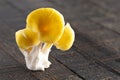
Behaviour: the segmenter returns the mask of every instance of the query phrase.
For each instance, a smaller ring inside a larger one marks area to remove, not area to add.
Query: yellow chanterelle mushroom
[[[33,46],[34,45],[38,45],[40,42],[39,34],[29,29],[25,29],[27,28],[17,31],[15,37],[16,35],[16,41],[18,45],[21,49],[27,49]]]
[[[59,41],[56,42],[55,45],[57,48],[64,51],[70,49],[73,44],[75,37],[74,31],[71,27],[69,23],[68,22],[65,26],[64,31],[61,38],[60,37]]]
[[[29,28],[39,33],[40,35],[41,41],[46,42],[53,43],[59,39],[63,32],[64,28],[63,29],[64,25],[64,19],[62,15],[63,14],[61,14],[56,10],[52,8],[39,8],[41,9],[37,9],[31,12],[27,17],[27,28]]]
[[[67,50],[71,48],[74,41],[74,37],[75,37],[74,31],[68,23],[65,26],[64,18],[62,14],[56,10],[52,8],[40,8],[35,10],[34,10],[29,14],[28,15],[26,21],[26,25],[25,29],[19,30],[17,31],[15,35],[16,39],[16,42],[20,50],[23,54],[25,57],[26,65],[28,69],[33,70],[43,70],[43,72],[45,68],[48,68],[51,64],[51,63],[48,59],[49,54],[52,46],[54,45],[59,49],[65,51],[63,50]]]

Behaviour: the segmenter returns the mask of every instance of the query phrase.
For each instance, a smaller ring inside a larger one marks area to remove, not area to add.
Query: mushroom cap
[[[26,23],[27,21],[27,26],[25,27],[32,29],[34,31],[39,33],[40,35],[41,42],[53,43],[60,39],[60,37],[61,37],[64,30],[64,18],[62,14],[56,10],[52,8],[40,8],[38,9],[37,9],[33,11],[27,16],[27,20]]]
[[[75,38],[75,34],[73,29],[71,27],[69,23],[68,22],[65,26],[65,27],[62,37],[54,44],[56,47],[56,48],[64,51],[70,49],[72,46]]]
[[[15,35],[17,44],[18,44],[19,48],[23,49],[27,49],[33,46],[34,45],[38,45],[40,43],[40,39],[38,33],[31,31],[33,30],[27,29],[26,28],[18,31],[17,31]]]

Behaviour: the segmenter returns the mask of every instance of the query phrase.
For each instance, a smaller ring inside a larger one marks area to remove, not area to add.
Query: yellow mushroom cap
[[[52,8],[41,8],[37,9],[31,12],[27,17],[27,28],[29,28],[36,32],[39,32],[40,36],[40,38],[42,42],[53,43],[60,39],[60,37],[61,37],[64,30],[64,18],[62,14],[56,10]]]
[[[58,40],[55,44],[56,48],[64,51],[70,49],[72,46],[74,41],[75,35],[75,34],[69,23],[68,22],[65,26],[65,27],[62,37],[61,36],[60,40]]]
[[[37,45],[41,42],[40,41],[38,33],[31,31],[33,30],[27,29],[26,28],[18,31],[17,31],[15,35],[17,44],[19,47],[19,48],[23,49],[27,49],[33,46],[33,45]]]

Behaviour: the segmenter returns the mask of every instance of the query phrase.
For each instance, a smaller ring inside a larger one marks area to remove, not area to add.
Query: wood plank
[[[111,12],[119,15],[120,12],[119,11],[120,7],[119,2],[118,0],[100,0],[102,1],[96,0],[89,0],[91,1],[95,3],[97,3],[95,4]]]
[[[120,46],[115,44],[115,42],[116,40],[118,45],[119,43],[119,41],[120,35],[115,32],[105,28],[100,25],[93,23],[95,22],[87,21],[83,20],[82,22],[82,19],[80,25],[82,26],[78,27],[77,28],[77,24],[75,28],[75,29],[78,36],[81,36],[78,34],[81,34],[85,36],[93,42],[97,44],[97,45],[108,49],[111,50],[116,51],[114,52],[119,53],[120,48],[119,50],[119,48]],[[109,42],[112,44],[107,43]],[[74,24],[73,26],[75,26]]]
[[[70,79],[77,80],[83,80],[81,79],[75,75],[74,74],[70,74],[69,72],[69,76],[67,73],[66,75],[66,70],[62,68],[58,71],[57,71],[58,73],[53,72],[56,71],[56,69],[46,70],[46,72],[41,72],[39,71],[35,72],[27,70],[23,68],[15,69],[15,68],[11,70],[9,67],[9,70],[5,71],[4,69],[2,72],[1,74],[0,72],[0,79],[3,80],[22,80],[20,79],[25,80],[72,80]]]
[[[100,24],[105,27],[112,30],[117,33],[120,34],[119,30],[120,31],[119,25],[119,21],[120,21],[118,17],[116,18],[111,18],[107,16],[103,16],[101,17],[91,17],[90,19],[95,22],[95,23]]]
[[[72,50],[64,52],[62,52],[58,50],[54,50],[51,54],[53,54],[52,56],[56,57],[57,61],[58,60],[69,68],[74,71],[81,76],[86,80],[99,80],[108,79],[115,80],[113,79],[118,80],[119,80],[120,77],[113,72],[110,71],[96,63],[96,61],[90,56],[85,53],[80,49],[80,52],[79,53],[76,51],[77,50],[72,48]],[[93,53],[89,52],[87,53],[91,54]],[[85,49],[84,49],[85,51],[87,50]]]
[[[19,69],[19,71],[10,71],[5,73],[1,73],[0,76],[0,80],[38,80],[32,76],[29,75],[31,75],[30,72],[28,72],[23,69]]]
[[[17,67],[21,66],[21,65],[17,63],[14,59],[7,55],[5,51],[0,50],[0,65],[0,70],[3,69],[11,67]],[[0,46],[0,48],[1,50],[2,46]],[[1,45],[1,41],[0,43]]]
[[[75,44],[74,44],[78,49],[79,50],[80,49],[84,51],[90,55],[93,57],[95,57],[100,60],[101,60],[110,59],[108,58],[112,59],[113,58],[114,59],[119,58],[118,54],[113,51],[109,50],[108,50],[105,48],[101,46],[99,46],[93,42],[89,40],[89,39],[82,35],[77,38],[76,39]],[[89,53],[90,53],[91,54],[89,54]]]
[[[4,20],[8,18],[17,17],[17,15],[21,15],[18,10],[13,8],[9,5],[5,4],[6,5],[0,5],[0,13],[1,15],[0,16],[1,20]],[[3,2],[4,2],[4,1],[3,0]],[[10,10],[11,10],[11,11],[10,12]]]
[[[104,61],[104,65],[105,64],[112,68],[118,72],[120,73],[120,58],[113,60]]]

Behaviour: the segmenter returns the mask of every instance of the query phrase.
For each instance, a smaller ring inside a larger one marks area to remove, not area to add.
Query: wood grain
[[[1,0],[0,3],[0,57],[0,80],[120,80],[120,28],[119,24],[120,20],[119,18],[120,14],[119,15],[120,4],[119,6],[120,1],[118,0],[64,0],[21,0],[17,1],[13,0]],[[76,35],[76,38],[73,47],[68,51],[63,52],[63,51],[58,50],[54,47],[53,46],[52,51],[50,54],[50,60],[52,63],[51,67],[44,72],[40,71],[31,71],[27,69],[25,65],[25,61],[23,56],[19,50],[16,44],[15,39],[15,32],[20,29],[24,28],[26,24],[26,17],[28,13],[32,10],[41,7],[52,7],[58,10],[64,15],[66,23],[67,22],[69,22],[75,31]]]

